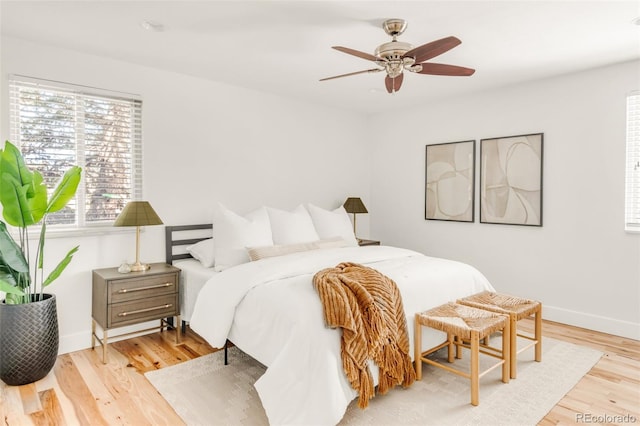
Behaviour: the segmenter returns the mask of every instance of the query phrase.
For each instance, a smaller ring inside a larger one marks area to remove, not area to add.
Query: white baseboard
[[[640,340],[640,324],[591,314],[545,305],[543,307],[543,319],[592,330],[636,340]]]

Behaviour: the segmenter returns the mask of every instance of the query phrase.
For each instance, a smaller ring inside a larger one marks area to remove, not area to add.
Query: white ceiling
[[[631,22],[640,16],[640,1],[274,1],[1,1],[0,12],[2,34],[182,73],[313,102],[370,113],[394,107],[414,105],[448,97],[640,58],[640,27]],[[462,40],[463,44],[430,61],[464,66],[477,69],[472,77],[443,77],[407,73],[401,91],[391,96],[384,90],[384,73],[364,74],[319,83],[320,78],[372,68],[371,62],[330,49],[334,44],[372,53],[377,45],[390,40],[379,25],[387,18],[405,18],[409,26],[400,39],[416,46],[451,35]],[[145,31],[140,24],[142,20],[153,20],[166,26],[163,32]]]

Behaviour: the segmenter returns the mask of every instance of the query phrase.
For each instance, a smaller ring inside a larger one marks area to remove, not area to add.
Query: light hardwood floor
[[[109,348],[109,364],[103,365],[100,356],[101,350],[84,350],[59,356],[53,371],[45,378],[33,384],[15,387],[7,386],[0,382],[0,417],[5,425],[179,425],[184,423],[143,376],[144,372],[184,362],[216,351],[192,332],[188,332],[181,343],[176,346],[173,331],[137,337],[112,343]],[[628,416],[632,424],[640,424],[640,342],[551,322],[544,321],[542,335],[601,350],[604,356],[577,385],[550,411],[540,424],[594,424],[593,417],[579,421],[579,415],[606,416]],[[534,322],[525,319],[518,324],[522,329],[531,330]]]

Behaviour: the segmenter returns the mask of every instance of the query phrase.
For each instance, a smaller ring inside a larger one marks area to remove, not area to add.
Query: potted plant
[[[5,299],[0,301],[0,379],[10,385],[20,385],[34,382],[46,376],[53,366],[57,357],[59,338],[55,295],[44,293],[44,288],[58,278],[71,260],[78,247],[74,247],[45,278],[43,267],[45,239],[47,227],[47,215],[63,209],[75,194],[81,177],[81,167],[73,166],[67,171],[52,193],[49,195],[41,173],[27,168],[21,152],[7,140],[4,149],[0,151],[0,201],[4,221],[0,219],[0,291],[7,293]],[[29,233],[33,226],[40,226],[36,249],[31,251]],[[17,228],[15,241],[7,228],[7,224]]]

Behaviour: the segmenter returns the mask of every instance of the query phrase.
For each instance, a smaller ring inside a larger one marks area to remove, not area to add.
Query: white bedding
[[[414,251],[384,246],[370,246],[316,250],[265,259],[236,266],[214,275],[201,290],[191,320],[191,328],[215,347],[222,347],[228,337],[242,350],[267,366],[267,370],[255,385],[271,424],[305,424],[334,425],[341,419],[349,402],[357,396],[345,377],[340,357],[340,330],[325,328],[320,300],[312,285],[312,277],[318,271],[345,261],[360,263],[376,269],[394,280],[401,291],[411,339],[411,355],[413,355],[413,318],[415,313],[475,293],[493,288],[484,276],[474,268],[462,263],[425,256]],[[424,334],[424,346],[438,343],[441,338],[438,332],[432,331]],[[371,370],[377,381],[377,367]]]
[[[173,265],[181,269],[180,292],[180,309],[182,321],[189,322],[193,313],[194,307],[198,294],[209,278],[218,273],[212,268],[205,268],[200,261],[192,258],[174,261]]]

